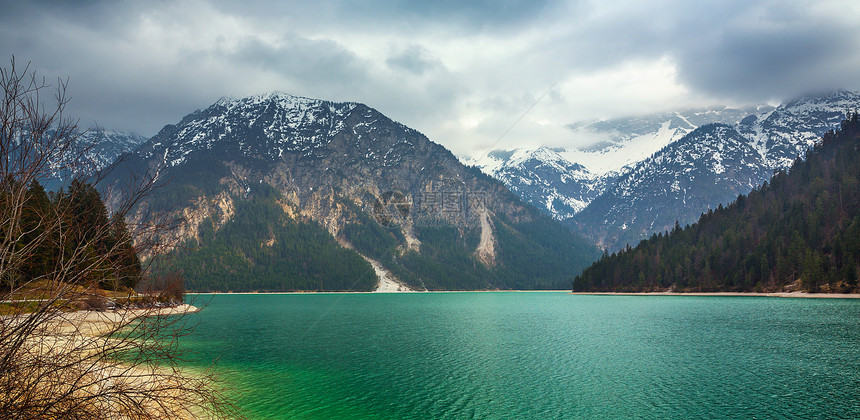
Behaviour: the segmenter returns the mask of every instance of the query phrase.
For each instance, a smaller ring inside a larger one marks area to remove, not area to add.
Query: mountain
[[[796,158],[803,155],[827,131],[837,128],[846,117],[846,112],[860,108],[860,93],[842,90],[823,95],[807,96],[790,101],[771,112],[745,117],[737,126],[739,132],[750,139],[755,148],[759,151],[769,169],[774,170],[790,167]]]
[[[369,290],[380,285],[421,290],[569,288],[574,274],[598,257],[597,249],[522,201],[499,182],[459,162],[448,150],[364,104],[333,102],[274,93],[239,99],[223,99],[168,126],[121,161],[113,174],[151,172],[166,183],[136,211],[168,210],[185,218],[186,224],[179,233],[185,242],[171,253],[172,262],[184,271],[190,288],[198,290]],[[124,182],[119,177],[108,183]]]
[[[64,152],[63,158],[52,162],[51,177],[40,180],[47,191],[55,191],[67,185],[69,181],[76,176],[87,177],[106,168],[118,159],[121,155],[133,151],[148,139],[136,133],[111,130],[100,128],[91,128],[86,130],[76,131],[70,136],[74,141]],[[53,129],[46,132],[44,136],[53,136],[57,133]]]
[[[80,139],[83,144],[94,145],[87,153],[87,158],[94,166],[96,170],[100,170],[115,162],[118,157],[125,153],[131,152],[146,141],[147,138],[136,133],[130,132],[111,130],[100,128],[91,128],[82,133]]]
[[[702,213],[747,192],[767,179],[777,170],[786,168],[825,132],[838,126],[848,110],[860,107],[860,94],[848,91],[838,91],[827,94],[802,97],[785,103],[776,108],[769,106],[699,109],[569,125],[576,142],[589,145],[576,149],[519,149],[511,151],[494,151],[466,161],[505,183],[522,198],[608,249],[619,249],[628,243],[634,244],[654,232],[670,230],[676,221],[683,225],[691,223]],[[725,128],[715,130],[713,124],[720,124]]]
[[[760,154],[749,144],[748,140],[731,127],[723,124],[711,124],[696,129],[678,141],[669,145],[651,157],[635,165],[581,212],[575,215],[568,223],[575,223],[575,229],[599,240],[600,244],[615,250],[626,243],[634,243],[653,232],[670,230],[677,221],[685,223],[694,220],[705,210],[720,203],[728,203],[742,193],[746,193],[765,181],[769,170]]]
[[[489,153],[478,160],[465,160],[466,164],[474,165],[505,184],[511,191],[518,195],[525,201],[545,211],[550,215],[558,219],[567,218],[586,207],[590,201],[602,192],[611,177],[601,177],[579,164],[572,163],[559,154],[561,150],[544,147],[536,149],[497,150]]]
[[[567,159],[584,165],[594,172],[601,174],[608,172],[623,172],[623,169],[643,160],[664,147],[678,140],[700,126],[716,123],[730,125],[736,125],[747,116],[772,111],[773,107],[763,105],[738,108],[723,107],[687,109],[675,112],[665,112],[642,116],[620,118],[567,125],[572,132],[572,142],[587,144],[584,146],[568,150],[564,154]]]
[[[567,221],[576,230],[595,240],[598,244],[613,250],[637,242],[653,233],[671,229],[676,221],[683,225],[691,223],[702,213],[751,190],[771,177],[774,172],[788,167],[828,130],[838,127],[849,109],[860,107],[860,94],[840,91],[824,96],[812,96],[794,100],[762,114],[748,116],[735,125],[707,125],[695,129],[681,139],[631,167],[585,209]]]
[[[522,198],[558,220],[566,219],[583,210],[627,171],[662,148],[679,140],[699,126],[714,123],[737,124],[751,112],[773,109],[769,107],[724,108],[692,109],[675,112],[574,124],[568,126],[572,132],[574,143],[582,143],[588,146],[568,149],[540,147],[536,149],[495,150],[463,161],[467,164],[477,166],[486,173],[501,181]]]
[[[857,293],[860,262],[860,134],[860,118],[854,112],[842,123],[840,132],[826,132],[820,142],[806,156],[805,160],[796,159],[789,171],[781,170],[767,183],[726,207],[721,206],[702,215],[697,223],[683,229],[677,226],[667,234],[659,233],[631,248],[605,256],[577,277],[574,283],[574,291],[792,291]]]

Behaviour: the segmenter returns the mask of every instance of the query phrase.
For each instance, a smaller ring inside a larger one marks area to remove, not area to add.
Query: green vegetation
[[[376,278],[371,265],[353,251],[340,246],[331,235],[316,223],[293,220],[287,216],[276,200],[277,192],[267,184],[258,184],[248,198],[236,200],[235,216],[217,230],[209,218],[200,224],[199,239],[189,240],[167,257],[170,265],[184,273],[186,288],[198,291],[318,291],[371,290],[376,284]]]
[[[683,228],[677,225],[672,231],[655,235],[633,248],[628,247],[617,254],[606,255],[575,279],[573,291],[616,291],[620,292],[673,290],[678,291],[767,291],[800,290],[812,292],[858,292],[858,273],[860,266],[860,134],[860,121],[856,112],[842,123],[840,132],[827,132],[819,145],[809,152],[805,160],[797,160],[788,173],[780,171],[767,183],[747,196],[741,196],[732,204],[704,214],[697,224]]]
[[[420,252],[406,251],[405,241],[397,229],[386,229],[359,212],[359,217],[343,229],[342,236],[361,252],[379,260],[401,280],[416,289],[442,290],[529,289],[567,289],[571,287],[573,270],[579,270],[597,257],[597,250],[547,217],[538,215],[533,221],[525,223],[509,223],[501,217],[493,217],[494,231],[496,238],[496,260],[493,266],[487,267],[473,255],[480,239],[480,232],[477,228],[460,229],[443,221],[431,226],[418,226],[414,230],[421,243]]]
[[[7,223],[0,226],[0,236],[18,238],[13,245],[15,254],[26,254],[26,258],[15,259],[20,263],[7,268],[0,284],[0,291],[11,292],[23,285],[52,279],[66,270],[76,275],[75,284],[97,284],[100,288],[110,290],[129,290],[134,288],[142,277],[142,268],[132,242],[130,233],[122,217],[117,215],[110,218],[98,191],[90,184],[75,180],[66,188],[49,195],[37,181],[31,182],[20,207],[20,224]],[[16,191],[20,189],[12,179],[3,183],[0,193],[0,205],[4,214],[13,214]],[[62,267],[64,256],[75,255],[74,267]],[[16,232],[1,231],[11,228]]]

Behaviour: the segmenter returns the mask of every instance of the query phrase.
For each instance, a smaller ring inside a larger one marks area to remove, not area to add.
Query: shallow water
[[[860,418],[860,299],[795,299],[752,297],[586,296],[547,292],[473,293],[234,295],[198,296],[198,303],[209,300],[193,336],[183,338],[183,347],[200,353],[202,365],[219,356],[218,366],[238,396],[239,405],[251,419],[406,418],[832,418]]]

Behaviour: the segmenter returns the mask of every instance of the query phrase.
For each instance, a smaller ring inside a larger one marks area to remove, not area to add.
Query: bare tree
[[[151,262],[158,254],[175,223],[156,216],[136,218],[123,236],[112,231],[120,222],[82,226],[74,217],[100,210],[79,205],[57,193],[46,207],[34,199],[33,187],[62,177],[67,186],[70,179],[97,183],[102,179],[86,159],[92,144],[84,144],[76,122],[64,115],[67,82],[62,80],[52,87],[27,67],[20,71],[13,57],[10,68],[0,68],[0,163],[0,349],[0,418],[129,418],[133,419],[215,417],[234,414],[216,387],[211,371],[189,375],[178,366],[183,359],[177,340],[190,331],[180,309],[157,307],[154,297],[137,295],[130,288],[110,302],[98,286],[100,282],[121,283],[115,277],[131,272],[138,259],[120,258],[132,247],[137,255],[147,255]],[[105,200],[114,203],[114,219],[125,222],[127,213],[154,189],[154,177],[142,173],[128,186]]]

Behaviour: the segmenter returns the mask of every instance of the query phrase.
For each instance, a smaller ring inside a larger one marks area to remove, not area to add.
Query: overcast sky
[[[364,102],[462,155],[489,148],[543,145],[577,146],[565,124],[702,105],[775,102],[801,94],[840,88],[860,90],[860,2],[853,0],[816,1],[702,0],[594,1],[402,1],[392,0],[352,1],[320,0],[307,2],[277,1],[78,1],[72,2],[3,0],[0,18],[0,50],[6,68],[12,55],[49,78],[68,77],[72,101],[68,108],[82,123],[152,135],[164,126],[225,96],[240,97],[271,91],[332,100]]]

